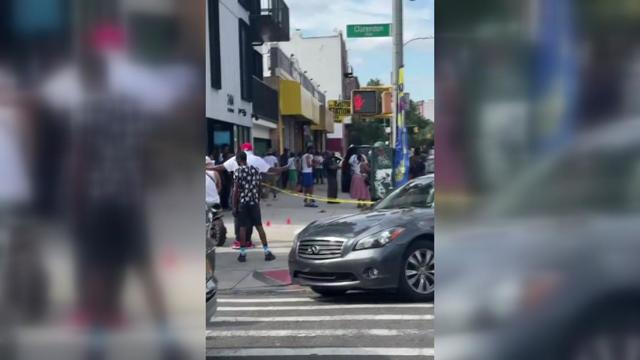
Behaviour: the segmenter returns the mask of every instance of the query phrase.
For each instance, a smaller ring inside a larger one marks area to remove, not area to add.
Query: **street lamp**
[[[414,41],[421,40],[430,40],[434,39],[434,36],[426,36],[424,37],[418,37],[411,39],[407,41],[403,44],[403,47],[408,45],[410,43]]]

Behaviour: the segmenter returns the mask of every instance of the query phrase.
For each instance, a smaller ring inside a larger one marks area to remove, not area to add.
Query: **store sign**
[[[328,110],[334,113],[335,122],[342,123],[345,117],[351,116],[351,101],[347,100],[329,100],[327,105]]]

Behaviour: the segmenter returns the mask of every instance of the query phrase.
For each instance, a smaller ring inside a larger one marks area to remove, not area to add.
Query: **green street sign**
[[[386,37],[391,36],[391,24],[354,24],[352,25],[347,25],[347,38],[377,37]]]

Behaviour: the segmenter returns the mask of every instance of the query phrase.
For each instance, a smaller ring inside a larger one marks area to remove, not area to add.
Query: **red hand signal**
[[[364,105],[365,101],[361,95],[355,95],[353,102],[354,102],[354,110],[359,112],[362,108]]]

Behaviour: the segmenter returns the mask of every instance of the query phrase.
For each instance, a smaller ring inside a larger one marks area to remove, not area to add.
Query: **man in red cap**
[[[247,158],[246,162],[248,166],[253,166],[261,173],[272,173],[278,175],[284,171],[288,170],[288,166],[280,167],[272,167],[265,162],[262,158],[253,154],[253,147],[251,143],[245,143],[240,146],[240,150],[245,153]],[[235,156],[230,158],[221,165],[214,166],[210,165],[207,166],[207,170],[221,171],[225,170],[232,174],[240,167]],[[233,246],[234,249],[238,249],[241,247],[239,235],[240,233],[240,225],[237,217],[234,217],[235,240]],[[248,227],[246,236],[247,246],[249,248],[253,247],[253,243],[251,241],[252,229]]]
[[[247,164],[247,153],[241,150],[236,156],[239,167],[235,170],[233,175],[234,181],[234,188],[233,201],[234,215],[239,225],[239,236],[241,245],[238,260],[240,262],[246,262],[247,230],[255,227],[259,234],[263,248],[265,257],[265,261],[274,261],[275,257],[269,248],[265,231],[262,225],[260,203],[261,174],[256,167]]]

